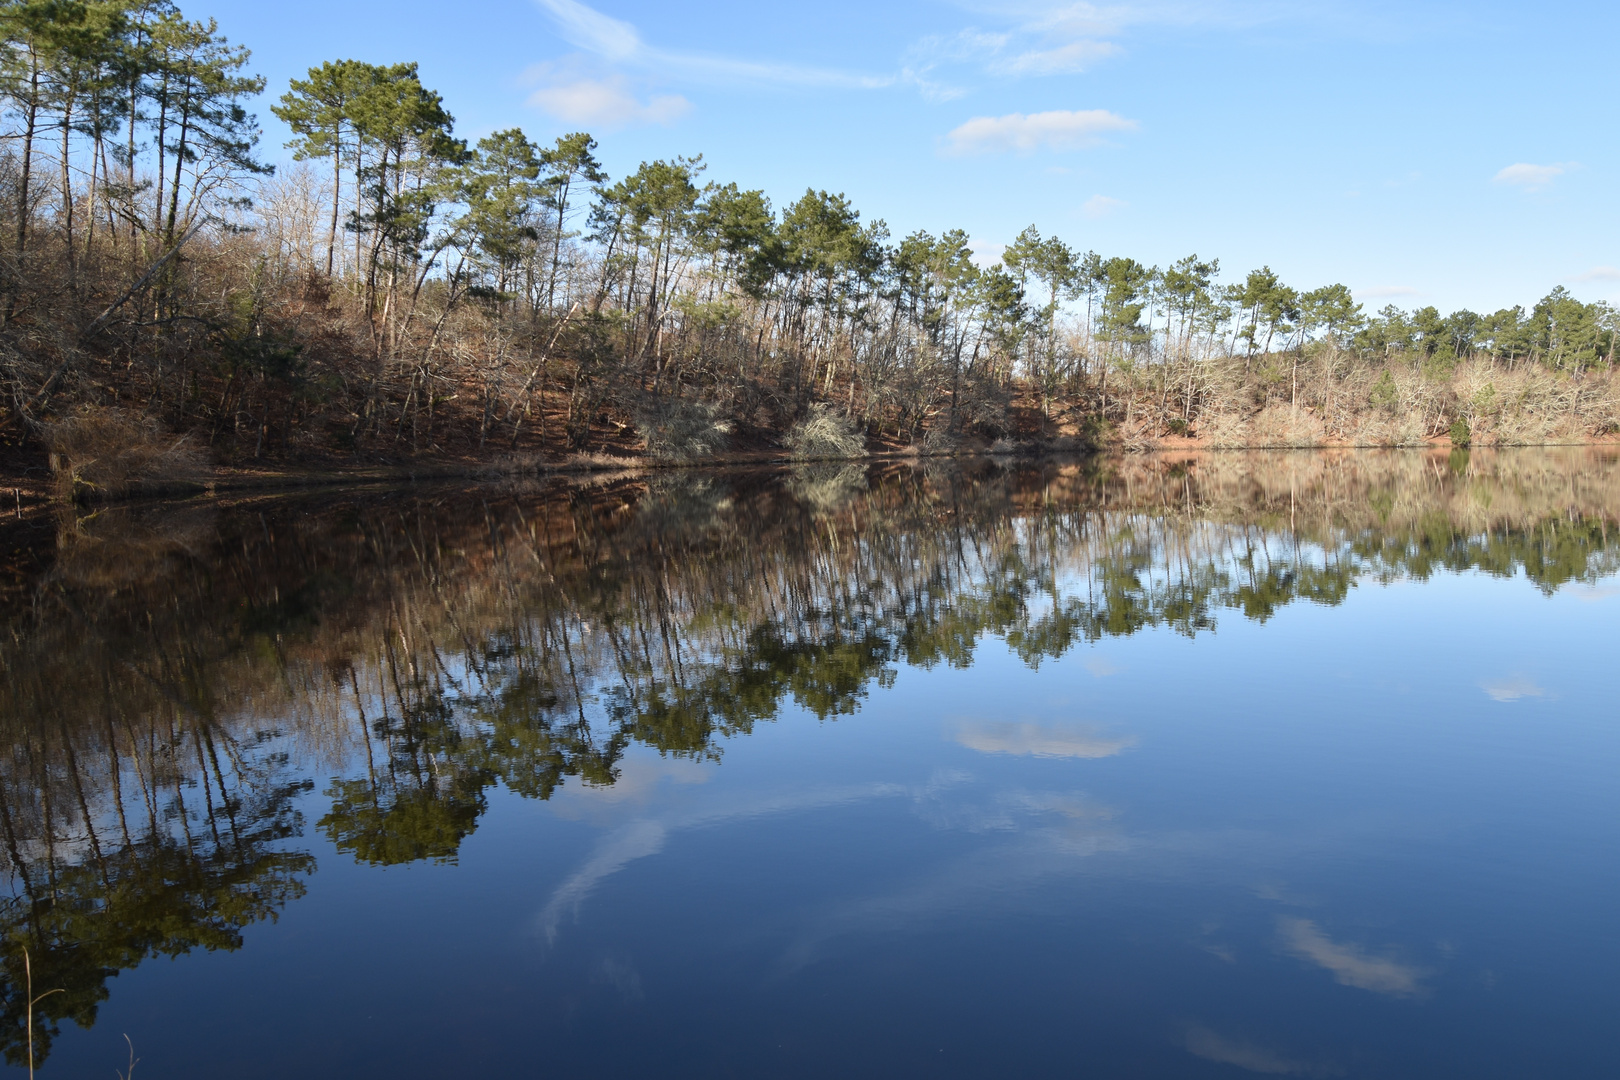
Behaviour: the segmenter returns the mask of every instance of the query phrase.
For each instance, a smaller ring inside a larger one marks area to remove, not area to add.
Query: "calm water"
[[[685,1076],[1604,1077],[1620,1076],[1620,676],[1620,463],[1608,452],[1225,455],[1211,458],[611,478],[527,488],[418,490],[123,509],[3,531],[0,837],[5,847],[3,1038],[13,1072],[26,1061],[24,946],[40,993],[34,1046],[45,1076],[110,1076],[135,1053],[145,1077]]]

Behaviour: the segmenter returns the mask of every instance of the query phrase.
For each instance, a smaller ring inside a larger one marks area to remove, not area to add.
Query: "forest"
[[[519,472],[643,459],[657,462],[1113,448],[1540,443],[1598,441],[1620,430],[1615,381],[1616,309],[1554,289],[1536,303],[1488,313],[1363,309],[1343,283],[1297,288],[1266,267],[1238,273],[1196,253],[1161,266],[1081,249],[1030,225],[991,262],[960,228],[896,236],[841,195],[811,187],[787,205],[709,174],[701,155],[645,162],[629,176],[608,176],[588,132],[538,140],[515,128],[475,139],[458,136],[449,106],[410,63],[323,62],[277,94],[212,20],[193,21],[167,0],[10,0],[0,7],[6,45],[0,77],[0,467],[80,498],[203,482],[219,468],[327,470],[418,462]],[[291,133],[292,166],[274,170],[251,104],[263,94]]]

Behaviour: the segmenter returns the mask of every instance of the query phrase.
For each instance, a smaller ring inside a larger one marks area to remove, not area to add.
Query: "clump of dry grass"
[[[791,494],[814,513],[828,513],[838,509],[869,488],[866,465],[848,463],[822,462],[798,466],[792,472],[786,486]]]
[[[645,441],[647,455],[657,461],[669,463],[685,463],[709,457],[726,446],[732,427],[715,404],[687,399],[668,397],[653,397],[644,402],[636,412],[635,426]]]
[[[1024,448],[1022,444],[1006,437],[999,437],[988,448],[987,453],[993,456],[1011,456],[1023,452]]]
[[[805,416],[792,426],[783,441],[793,458],[802,460],[854,459],[867,456],[866,441],[863,434],[845,414],[825,403],[816,403],[811,405]]]
[[[180,571],[190,560],[207,551],[218,530],[214,511],[207,502],[177,510],[167,505],[146,510],[130,506],[98,509],[82,519],[72,508],[62,507],[59,521],[57,573],[71,586],[109,591],[157,582]]]
[[[929,456],[953,456],[960,452],[962,439],[944,427],[934,427],[928,429],[921,440],[916,444],[915,449],[921,454]]]
[[[90,501],[115,498],[136,493],[152,494],[196,489],[205,485],[212,474],[205,456],[184,437],[167,434],[155,421],[113,409],[97,409],[44,425],[44,440],[49,451],[49,461],[60,497],[72,501]]]

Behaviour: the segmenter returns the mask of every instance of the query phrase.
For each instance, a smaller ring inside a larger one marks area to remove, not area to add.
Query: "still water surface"
[[[144,1077],[691,1076],[1612,1077],[1620,1074],[1620,748],[1615,651],[1620,621],[1620,462],[1586,449],[1487,454],[1290,454],[595,478],[550,486],[405,491],[120,509],[5,532],[0,838],[6,871],[3,1040],[13,1073],[26,1062],[25,945],[41,1000],[33,1035],[41,1076],[109,1076],[135,1052]]]

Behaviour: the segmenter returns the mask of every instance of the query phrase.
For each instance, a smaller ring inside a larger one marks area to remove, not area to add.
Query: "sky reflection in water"
[[[1583,450],[1491,454],[1224,455],[1198,459],[625,477],[525,490],[431,491],[108,511],[88,521],[13,528],[7,604],[3,834],[10,881],[4,1037],[13,1066],[24,1061],[20,947],[30,947],[41,1004],[44,1075],[89,1075],[125,1065],[127,1032],[146,1072],[162,1076],[695,1075],[1613,1076],[1620,740],[1613,719],[1620,469],[1611,453]]]

